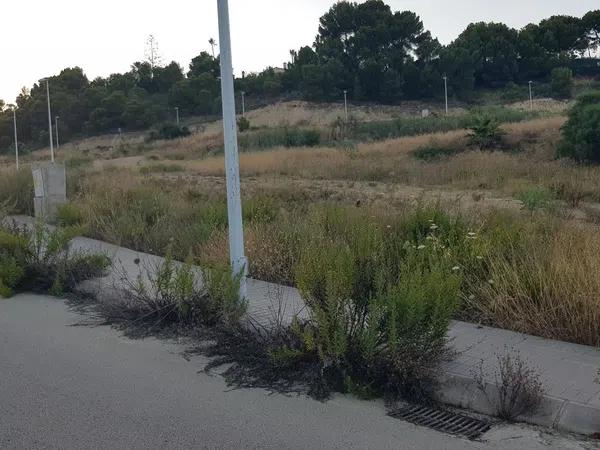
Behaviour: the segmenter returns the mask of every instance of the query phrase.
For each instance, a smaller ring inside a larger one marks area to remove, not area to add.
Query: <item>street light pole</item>
[[[241,92],[242,108],[242,117],[245,117],[245,91],[243,91]]]
[[[348,112],[347,95],[347,90],[344,90],[344,101],[345,119],[347,123],[348,121]]]
[[[239,160],[236,121],[231,44],[228,0],[217,0],[219,23],[219,36],[221,48],[220,62],[221,68],[221,80],[225,157],[227,193],[230,258],[231,266],[234,277],[241,276],[239,296],[245,298],[246,292],[247,259],[245,258],[239,169]]]
[[[445,92],[445,110],[447,116],[449,112],[448,99],[448,86],[447,81],[448,79],[446,75],[444,75],[443,80],[444,78]]]
[[[175,108],[176,116],[176,123],[178,127],[180,125],[179,108],[180,107],[175,107],[174,110]]]
[[[16,162],[16,166],[17,172],[19,169],[19,155],[18,144],[17,125],[16,112],[16,108],[13,108],[13,114],[14,130],[15,150]]]
[[[58,123],[58,119],[61,117],[59,116],[55,116],[55,126],[56,140],[56,144],[57,152],[59,149],[59,136]]]
[[[533,100],[532,81],[529,81],[529,89],[530,105],[530,109],[532,110],[534,109]]]
[[[49,90],[49,80],[50,79],[46,78],[47,92],[48,115],[49,132],[50,148],[51,158],[51,162],[54,163],[54,149],[53,142],[52,123],[52,119]]]

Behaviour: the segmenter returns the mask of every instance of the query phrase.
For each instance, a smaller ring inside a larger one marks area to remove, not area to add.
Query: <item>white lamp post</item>
[[[347,95],[347,90],[344,90],[344,101],[345,119],[347,123],[348,121],[348,112]]]
[[[49,79],[47,78],[41,81],[46,81],[47,93],[48,116],[49,132],[50,151],[51,157],[51,162],[54,163],[54,150],[53,141],[52,122],[52,118],[50,101],[49,88]]]
[[[16,162],[16,166],[17,172],[19,169],[19,155],[18,144],[17,125],[16,112],[16,108],[13,108],[13,112],[14,132],[15,150]]]
[[[178,127],[180,125],[179,108],[179,107],[175,107],[174,109],[176,113],[176,123]]]
[[[61,117],[59,116],[55,116],[55,124],[56,142],[56,147],[58,151],[59,149],[59,136],[58,123],[58,119]]]
[[[448,86],[447,81],[448,79],[446,75],[444,75],[443,80],[444,78],[445,94],[445,112],[447,116],[449,112],[448,99]]]
[[[242,275],[240,286],[240,298],[246,298],[246,290],[247,259],[245,258],[240,185],[238,145],[235,106],[230,30],[228,0],[217,0],[219,21],[219,36],[221,48],[220,62],[221,66],[221,80],[223,115],[225,157],[228,213],[230,258],[231,266],[234,276]]]
[[[242,108],[242,117],[245,117],[245,91],[243,91],[241,92]]]

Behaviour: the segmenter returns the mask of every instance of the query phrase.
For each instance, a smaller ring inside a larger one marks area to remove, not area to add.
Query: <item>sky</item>
[[[104,0],[100,2],[87,2],[79,0],[19,0],[15,1],[1,0],[2,37],[0,44],[0,98],[11,103],[24,85],[30,87],[42,77],[58,74],[65,67],[81,66],[90,79],[128,70],[132,63],[144,59],[146,41],[150,33],[156,37],[163,62],[176,61],[187,70],[191,58],[203,51],[210,51],[209,38],[218,39],[217,0],[182,1],[178,0]],[[318,29],[318,20],[335,1],[331,0],[229,0],[231,22],[234,69],[236,73],[258,71],[268,66],[282,66],[289,58],[289,51],[314,42]],[[426,28],[444,44],[451,42],[470,22],[495,21],[519,28],[555,14],[582,15],[591,10],[600,8],[599,0],[386,0],[393,10],[411,10],[420,15]]]

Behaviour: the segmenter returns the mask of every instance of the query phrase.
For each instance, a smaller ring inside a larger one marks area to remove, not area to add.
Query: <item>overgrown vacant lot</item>
[[[598,279],[600,240],[600,169],[555,158],[564,116],[546,115],[531,120],[525,115],[502,125],[502,144],[484,151],[474,146],[464,129],[387,139],[340,139],[339,143],[300,148],[282,147],[249,149],[241,155],[246,243],[252,277],[296,286],[310,274],[312,254],[315,267],[325,263],[316,258],[325,248],[338,258],[339,279],[348,282],[368,270],[374,279],[407,276],[406,268],[418,261],[423,292],[434,292],[443,277],[457,277],[461,299],[455,317],[548,337],[600,346],[600,283]],[[60,220],[64,225],[84,224],[88,235],[147,252],[162,254],[170,247],[178,260],[192,256],[197,263],[207,266],[227,265],[227,213],[224,191],[224,162],[218,151],[220,135],[212,127],[179,141],[141,143],[134,156],[123,157],[111,149],[109,156],[73,149],[60,155],[68,159],[70,204],[61,209]],[[5,169],[0,189],[10,211],[30,213],[31,181],[27,170],[17,176]],[[294,130],[306,123],[323,125],[320,118],[303,117]],[[266,123],[263,133],[281,129],[277,123]],[[327,128],[321,128],[321,139],[329,138]]]

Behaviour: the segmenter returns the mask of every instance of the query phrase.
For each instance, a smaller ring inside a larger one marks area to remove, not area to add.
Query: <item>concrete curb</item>
[[[587,435],[597,433],[600,428],[600,407],[587,405],[554,397],[550,395],[544,395],[541,405],[535,413],[518,417],[516,421],[555,429],[561,431]],[[437,399],[442,403],[490,416],[495,416],[496,412],[486,396],[481,392],[474,379],[458,374],[445,371],[441,378],[441,386],[437,393]],[[494,398],[494,392],[488,392],[489,398]],[[494,385],[491,389],[498,389]]]

